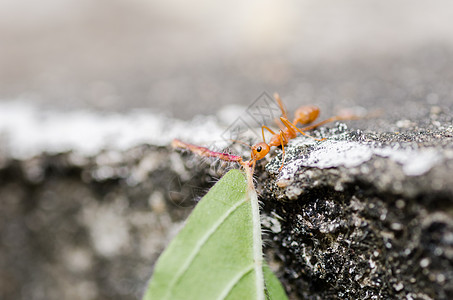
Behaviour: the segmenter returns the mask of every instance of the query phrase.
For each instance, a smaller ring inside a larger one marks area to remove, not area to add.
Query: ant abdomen
[[[295,125],[299,123],[303,125],[305,124],[309,124],[313,122],[317,119],[320,112],[320,111],[319,107],[312,105],[308,106],[305,106],[299,107],[296,111],[294,115],[294,119],[293,124]]]

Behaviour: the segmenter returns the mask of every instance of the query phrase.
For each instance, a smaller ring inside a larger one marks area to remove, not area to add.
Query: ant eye
[[[256,152],[261,152],[262,148],[260,145],[256,150],[258,151]]]

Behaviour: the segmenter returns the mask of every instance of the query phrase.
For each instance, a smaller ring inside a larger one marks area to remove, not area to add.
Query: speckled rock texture
[[[453,295],[453,176],[452,132],[450,128],[424,133],[405,133],[383,134],[348,129],[345,124],[339,123],[312,133],[329,139],[320,143],[304,137],[295,139],[286,147],[285,164],[280,171],[282,154],[280,149],[273,150],[268,160],[260,161],[255,172],[257,189],[262,203],[263,220],[267,259],[279,276],[292,299],[450,299]],[[88,158],[72,153],[45,155],[22,161],[3,158],[0,170],[0,196],[2,203],[0,210],[0,294],[3,299],[81,299],[135,299],[140,297],[158,256],[180,227],[196,201],[231,165],[199,158],[189,153],[178,153],[163,147],[139,146],[125,152],[105,151],[94,157]],[[401,138],[422,139],[422,143],[401,143]]]
[[[170,201],[167,195],[172,186],[182,175],[171,168],[169,161],[180,160],[179,156],[165,149],[143,146],[121,153],[107,151],[92,158],[83,158],[71,153],[52,156],[44,155],[25,161],[3,160],[0,170],[0,237],[0,299],[137,299],[141,297],[146,283],[152,272],[153,264],[161,252],[180,227],[189,210]]]
[[[285,174],[285,167],[279,172],[281,161],[277,158],[265,167],[270,180],[258,180],[267,183],[259,189],[267,216],[264,223],[268,233],[268,257],[279,262],[279,273],[292,298],[297,299],[451,299],[453,295],[453,216],[452,212],[453,196],[453,180],[450,175],[453,170],[452,141],[451,134],[443,132],[443,140],[447,139],[451,146],[437,147],[439,158],[430,162],[430,167],[415,175],[407,175],[411,167],[395,160],[396,154],[385,157],[374,154],[353,167],[338,166],[321,168],[300,166]],[[287,160],[291,161],[290,155],[304,158],[323,144],[312,146],[298,146],[287,149]],[[348,140],[362,141],[361,145],[376,146],[376,136],[365,133],[348,132]],[[427,148],[418,144],[418,154],[413,157],[417,165],[417,159],[429,160],[421,154]]]

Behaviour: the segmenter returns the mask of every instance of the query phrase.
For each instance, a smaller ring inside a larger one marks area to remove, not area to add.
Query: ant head
[[[270,150],[270,148],[266,143],[262,142],[260,142],[251,147],[252,152],[251,153],[251,160],[257,161],[263,158],[267,155]]]

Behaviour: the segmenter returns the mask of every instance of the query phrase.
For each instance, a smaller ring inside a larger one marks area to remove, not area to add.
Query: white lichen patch
[[[0,136],[2,143],[2,150],[6,150],[13,158],[23,159],[30,158],[43,152],[54,153],[73,151],[89,156],[98,154],[102,149],[117,150],[122,151],[142,144],[163,145],[169,145],[173,138],[179,138],[188,142],[204,144],[219,140],[225,129],[218,125],[218,121],[214,117],[200,116],[189,122],[178,120],[147,110],[138,110],[124,114],[114,113],[98,113],[82,110],[68,112],[56,111],[43,111],[28,102],[0,102]]]
[[[370,147],[355,142],[339,141],[327,141],[320,144],[309,156],[306,162],[309,166],[315,166],[319,168],[328,168],[341,165],[349,168],[357,166],[370,159],[373,153]]]
[[[336,167],[340,166],[344,166],[349,168],[357,166],[372,158],[373,152],[371,147],[355,142],[329,140],[321,143],[308,142],[303,145],[312,145],[313,149],[307,157],[296,159],[284,166],[280,177],[287,176],[297,170],[299,166],[319,168],[323,169]],[[297,145],[301,145],[299,142]]]
[[[13,158],[22,159],[30,158],[43,152],[56,153],[72,151],[82,157],[96,155],[104,149],[109,150],[98,157],[100,168],[94,173],[95,177],[108,178],[113,175],[112,163],[121,160],[121,151],[143,144],[163,146],[169,145],[173,138],[179,138],[187,142],[223,149],[229,142],[225,136],[227,129],[220,126],[216,118],[199,116],[190,121],[177,120],[146,110],[135,111],[124,114],[113,113],[105,114],[79,110],[70,112],[54,111],[43,111],[29,103],[21,102],[0,102],[0,127],[1,151],[7,151]],[[389,158],[402,166],[403,173],[408,176],[418,176],[424,174],[443,161],[444,157],[439,151],[432,149],[409,150],[388,147],[380,148],[369,144],[347,141],[347,132],[339,124],[339,134],[330,135],[328,141],[318,142],[313,139],[301,137],[290,141],[289,147],[311,147],[306,157],[297,158],[283,167],[280,178],[291,180],[293,175],[300,167],[329,168],[339,167],[354,168],[371,159],[373,155]],[[130,181],[139,180],[159,164],[159,156],[151,156],[141,161],[139,168],[134,169]]]
[[[388,147],[379,148],[368,144],[362,144],[357,142],[347,141],[330,140],[319,143],[302,137],[303,141],[296,141],[293,145],[300,147],[308,146],[312,148],[306,156],[294,160],[284,166],[280,174],[279,178],[289,178],[301,167],[310,167],[323,169],[343,166],[347,168],[351,168],[359,166],[365,162],[370,160],[374,155],[382,157],[386,157],[401,165],[404,173],[408,176],[416,176],[423,175],[436,165],[444,160],[442,153],[434,149],[421,149],[417,150],[399,149]]]
[[[422,175],[430,170],[434,166],[439,163],[443,160],[443,156],[439,151],[432,149],[411,150],[399,149],[393,149],[388,147],[386,148],[378,148],[373,150],[375,154],[383,157],[387,157],[400,164],[403,165],[403,169],[404,173],[408,176],[417,176]]]

